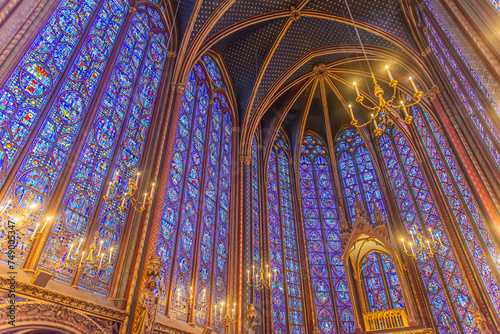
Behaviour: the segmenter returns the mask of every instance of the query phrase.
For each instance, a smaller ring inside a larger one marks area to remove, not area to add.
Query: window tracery
[[[439,133],[433,120],[424,112],[414,107],[415,123],[419,132],[431,162],[445,194],[458,226],[473,258],[476,267],[482,279],[491,299],[498,313],[500,302],[500,292],[494,272],[498,270],[499,262],[499,256],[497,248],[495,246],[490,233],[487,229],[457,165],[444,139],[443,135]],[[432,139],[422,114],[424,114],[427,121],[433,133],[434,137],[438,140],[441,151],[445,154],[447,164],[451,171],[453,177],[451,178]],[[460,196],[453,181],[454,178],[460,190]],[[488,252],[491,257],[492,261],[488,261]]]
[[[354,329],[354,320],[345,269],[341,259],[342,252],[339,221],[334,196],[328,156],[324,145],[316,136],[308,135],[302,141],[300,167],[300,182],[306,238],[307,257],[311,271],[311,281],[314,299],[314,307],[318,328],[321,333],[352,333]]]
[[[24,108],[24,103],[31,103],[35,109],[27,109],[31,118],[24,115],[18,134],[18,145],[5,163],[4,173],[8,172],[25,142],[30,143],[25,157],[19,159],[19,166],[3,200],[3,206],[7,205],[7,216],[12,218],[33,199],[40,204],[31,215],[32,220],[28,228],[31,234],[49,207],[57,213],[49,236],[38,264],[39,268],[53,272],[54,279],[107,296],[128,214],[118,210],[119,203],[108,206],[100,200],[107,188],[106,184],[110,174],[120,170],[119,187],[122,191],[139,169],[166,57],[167,39],[165,32],[152,25],[150,16],[157,11],[147,6],[139,7],[125,26],[129,2],[106,0],[81,2],[65,1],[60,3],[2,89],[6,93],[15,82],[15,77],[27,62],[38,66],[31,79],[32,97],[24,93],[18,95],[18,107]],[[77,257],[94,245],[96,257],[101,240],[107,253],[106,260],[112,264],[106,269],[92,271],[75,281]],[[86,139],[81,132],[85,118],[91,120]],[[21,260],[25,259],[30,250],[26,239],[22,246]],[[63,193],[60,199],[51,198],[56,188]],[[83,44],[79,51],[71,56],[80,39]],[[114,58],[112,54],[117,55],[113,63],[107,61]],[[4,136],[11,132],[6,126]],[[95,10],[95,19],[89,20]],[[68,173],[68,180],[61,176]],[[72,262],[66,262],[68,255]],[[68,161],[75,162],[68,166]]]
[[[194,315],[194,321],[201,326],[208,325],[209,318],[212,318],[212,327],[223,329],[209,314],[213,309],[213,305],[228,301],[226,295],[231,180],[232,142],[232,116],[219,70],[212,57],[206,56],[194,66],[190,74],[182,100],[174,148],[162,218],[160,238],[157,247],[157,252],[162,263],[161,282],[165,289],[161,297],[159,311],[165,313],[168,298],[170,301],[170,311],[176,318],[187,320],[187,314],[183,309],[193,293],[193,301],[202,307]],[[200,241],[198,255],[195,250],[198,236]]]
[[[441,221],[414,153],[406,139],[397,129],[393,128],[391,133],[384,133],[380,140],[380,145],[398,207],[406,229],[415,233],[419,232],[428,237],[429,228],[432,228],[433,234],[438,237],[443,246],[444,250],[431,258],[418,258],[416,262],[426,290],[431,307],[435,322],[441,332],[458,332],[461,327],[466,333],[478,333],[472,318],[470,310],[475,307],[470,295],[469,289],[466,285],[461,270],[451,246],[451,241]]]
[[[302,295],[297,238],[297,229],[292,201],[291,174],[288,145],[285,141],[282,134],[278,133],[269,157],[267,176],[268,185],[267,196],[270,252],[270,266],[274,272],[274,280],[271,287],[272,314],[273,332],[278,333],[305,333],[304,307]]]
[[[424,14],[424,19],[429,31],[425,31],[425,35],[432,51],[446,75],[457,95],[487,147],[496,163],[500,168],[500,152],[499,148],[500,142],[500,134],[473,90],[469,83],[451,55],[436,32],[428,18]],[[500,116],[500,110],[493,102],[492,104]],[[468,95],[463,94],[464,88]],[[474,104],[469,103],[469,98]],[[477,117],[477,112],[481,116]]]

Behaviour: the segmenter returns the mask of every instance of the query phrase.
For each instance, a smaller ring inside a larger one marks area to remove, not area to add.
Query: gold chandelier
[[[366,122],[360,125],[354,114],[351,103],[349,106],[349,112],[351,119],[351,125],[360,128],[373,123],[374,127],[373,133],[377,136],[380,136],[384,131],[386,127],[393,125],[393,121],[387,116],[391,114],[396,118],[400,118],[400,114],[406,124],[410,124],[414,118],[409,114],[407,109],[419,103],[423,95],[423,92],[418,90],[412,77],[408,77],[415,91],[413,98],[407,105],[402,99],[398,105],[393,104],[396,98],[397,92],[398,81],[393,78],[388,65],[384,65],[390,80],[389,86],[393,88],[393,92],[392,96],[389,100],[385,100],[384,95],[384,91],[377,82],[375,75],[371,73],[374,85],[374,93],[378,100],[373,106],[369,106],[364,103],[364,97],[360,94],[357,83],[353,81],[353,86],[357,94],[356,101],[369,111],[370,111],[371,115],[370,119]],[[392,112],[399,109],[399,113]]]
[[[408,248],[404,238],[400,239],[403,245],[404,251],[407,255],[412,257],[417,260],[426,260],[434,256],[435,253],[440,253],[445,251],[445,248],[442,243],[439,234],[437,237],[433,234],[431,229],[429,227],[428,232],[431,238],[426,238],[415,226],[410,230],[411,240],[408,244]],[[418,232],[414,232],[415,229]]]
[[[389,86],[393,88],[393,92],[392,96],[389,100],[385,100],[384,95],[384,91],[378,83],[373,72],[355,22],[347,0],[344,0],[347,9],[361,48],[372,78],[374,86],[374,95],[378,98],[378,102],[373,102],[373,106],[364,105],[364,97],[360,94],[357,83],[353,81],[353,86],[357,94],[356,101],[369,111],[371,115],[369,120],[361,125],[354,115],[351,103],[349,106],[349,112],[351,119],[351,124],[357,128],[361,128],[373,123],[374,127],[374,136],[380,136],[386,128],[393,125],[392,119],[388,117],[390,113],[398,120],[402,114],[405,123],[410,124],[414,118],[409,114],[407,109],[419,103],[424,93],[418,90],[412,77],[410,75],[409,80],[415,92],[413,96],[414,100],[410,100],[406,105],[402,99],[398,105],[393,104],[396,98],[397,92],[398,81],[394,79],[388,65],[384,65],[390,81]],[[392,110],[399,110],[400,113],[395,112]],[[364,73],[362,66],[361,69]]]

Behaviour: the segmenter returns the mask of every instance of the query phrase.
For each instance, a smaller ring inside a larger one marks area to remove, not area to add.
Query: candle
[[[255,272],[255,265],[253,265],[252,268],[252,278],[254,276]]]
[[[118,182],[119,176],[119,171],[116,171],[113,182],[114,183]]]
[[[385,68],[389,77],[390,81],[393,81],[394,80],[391,73],[388,65],[385,65]]]
[[[249,284],[250,282],[250,272],[251,271],[247,270],[247,280]]]
[[[148,197],[152,198],[153,196],[155,185],[156,184],[152,183],[150,194],[150,196]]]
[[[432,230],[433,229],[429,228],[429,233],[433,242],[435,241],[434,238],[434,234],[433,236]]]
[[[109,185],[107,189],[106,196],[107,198],[109,195],[112,184],[112,182],[109,182]]]
[[[352,106],[350,103],[348,106],[351,118],[353,120],[355,119],[353,113]]]
[[[97,268],[102,268],[102,263],[104,255],[101,255],[100,258],[99,267]],[[99,258],[99,255],[98,256]]]
[[[140,176],[140,172],[137,172],[135,182],[136,186],[138,184],[139,176]]]
[[[33,238],[36,237],[36,233],[38,229],[40,224],[38,223],[37,223],[34,231],[33,232],[33,236],[32,234]]]
[[[217,320],[217,303],[214,308],[215,317]]]
[[[82,265],[85,253],[85,251],[82,251],[82,257],[81,255],[80,265]]]
[[[404,240],[402,237],[401,241],[404,247],[404,251],[406,252],[407,251]]]
[[[144,204],[146,204],[147,198],[147,193],[144,193]]]
[[[78,254],[81,244],[83,240],[83,238],[80,238],[80,243],[79,241],[78,247],[76,251],[76,254]]]
[[[127,200],[127,198],[128,197],[124,196],[121,203],[120,207],[124,208]]]
[[[373,120],[375,128],[378,129],[378,125],[375,118],[373,114],[371,114],[371,116]]]
[[[415,91],[415,93],[418,93],[418,90],[411,76],[410,75],[409,79]]]
[[[401,99],[400,104],[400,108],[403,110],[405,117],[408,117],[408,114],[406,109],[404,105],[404,103]]]
[[[358,98],[360,95],[357,85],[357,84],[354,80],[353,85],[354,87]]]
[[[50,219],[50,217],[47,217],[47,218],[40,232],[41,234],[43,232],[47,224]]]
[[[439,242],[441,247],[443,247],[443,245],[440,239],[440,236],[438,236],[438,240]]]
[[[69,259],[72,252],[73,246],[73,242],[70,246],[70,249],[66,258],[67,259]]]
[[[409,244],[411,251],[412,254],[414,254],[413,245],[411,242]]]
[[[101,240],[99,249],[98,254],[98,258],[100,256],[102,248],[103,242],[103,240]]]
[[[112,254],[113,250],[113,248],[110,248],[109,256],[108,263],[112,262],[111,261]]]

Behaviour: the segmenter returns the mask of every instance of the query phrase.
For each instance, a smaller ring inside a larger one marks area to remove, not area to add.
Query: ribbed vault
[[[179,83],[184,83],[193,64],[198,58],[209,50],[218,54],[221,62],[225,64],[228,76],[233,84],[242,135],[242,154],[248,154],[254,130],[262,124],[264,144],[270,143],[285,119],[290,120],[293,142],[299,141],[306,127],[325,134],[325,123],[341,125],[348,121],[345,109],[348,103],[343,96],[352,96],[353,92],[349,87],[354,77],[358,81],[369,73],[348,10],[344,1],[301,0],[294,1],[286,0],[263,1],[255,0],[226,0],[219,3],[199,0],[180,1],[178,10],[181,38],[174,80]],[[412,11],[404,0],[373,1],[349,0],[348,4],[374,70],[380,70],[380,61],[389,62],[401,79],[410,72],[418,78],[426,76],[415,69],[422,68],[417,40],[413,36]],[[328,68],[325,78],[320,79],[313,69],[319,64],[324,64]],[[371,85],[367,80],[363,87],[369,97]],[[324,112],[327,108],[331,114],[326,122]]]

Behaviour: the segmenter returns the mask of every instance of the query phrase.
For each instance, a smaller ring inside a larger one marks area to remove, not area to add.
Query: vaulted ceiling
[[[414,68],[419,68],[419,51],[410,22],[414,14],[409,0],[348,0],[349,9],[344,0],[229,0],[223,1],[179,0],[177,11],[180,39],[175,77],[176,82],[184,82],[193,63],[208,50],[218,52],[226,67],[228,75],[232,81],[244,142],[248,143],[254,131],[261,124],[264,139],[270,141],[283,121],[289,131],[299,135],[308,129],[324,134],[329,121],[333,133],[350,120],[345,110],[350,98],[354,99],[351,84],[353,80],[359,80],[361,89],[369,95],[372,86],[366,59],[362,52],[349,12],[350,9],[364,46],[373,72],[384,77],[383,64],[390,63],[397,80],[401,80]]]

